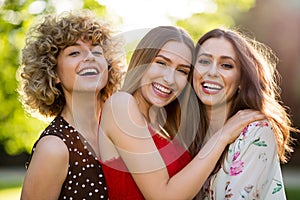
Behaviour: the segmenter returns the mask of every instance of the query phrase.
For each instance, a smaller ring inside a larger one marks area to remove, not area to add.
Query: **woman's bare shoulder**
[[[135,101],[135,99],[132,95],[132,94],[125,92],[117,92],[113,94],[108,100],[108,102],[113,103],[121,103],[127,101],[125,102],[131,101]]]
[[[36,148],[36,152],[39,152],[43,154],[47,154],[47,157],[59,158],[64,159],[67,157],[68,159],[68,149],[66,145],[59,137],[50,135],[42,138],[41,139],[38,143]]]
[[[137,108],[137,102],[135,98],[134,98],[132,94],[125,92],[116,92],[108,99],[107,100],[104,106],[104,109],[113,110],[111,111],[117,112],[124,111],[125,108],[128,112],[128,107],[131,111],[131,109]]]

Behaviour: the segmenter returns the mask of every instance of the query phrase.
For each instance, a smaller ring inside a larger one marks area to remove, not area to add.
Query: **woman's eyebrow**
[[[211,54],[207,53],[200,53],[197,57],[203,56],[212,57],[213,57]]]
[[[167,61],[170,62],[171,62],[171,59],[167,57],[166,57],[163,55],[159,54],[155,57],[159,57],[162,58]]]
[[[222,59],[229,59],[233,61],[235,63],[237,63],[235,59],[233,57],[229,56],[221,56]]]
[[[237,62],[233,57],[224,55],[219,57],[222,59],[229,59],[233,61],[234,63],[238,63]],[[197,56],[199,59],[200,56],[204,56],[212,58],[214,56],[208,53],[201,53]]]
[[[162,58],[168,62],[171,62],[172,64],[172,60],[170,58],[166,57],[163,55],[158,54],[156,57],[158,57]],[[192,66],[190,65],[185,64],[181,64],[178,66],[187,67],[185,68],[189,68]]]

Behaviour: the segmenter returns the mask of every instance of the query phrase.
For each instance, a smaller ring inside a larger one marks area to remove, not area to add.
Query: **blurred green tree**
[[[255,4],[255,0],[205,0],[206,3],[205,8],[202,13],[194,13],[191,17],[177,21],[176,24],[186,29],[191,35],[195,42],[198,40],[201,35],[210,30],[214,28],[221,27],[234,27],[237,25],[235,20],[241,13],[248,12]]]
[[[0,144],[4,146],[5,151],[10,154],[17,154],[23,151],[28,151],[32,145],[32,141],[36,138],[39,129],[43,128],[43,123],[32,118],[24,117],[24,112],[18,100],[18,96],[16,91],[17,83],[15,74],[19,64],[19,53],[24,43],[24,39],[25,31],[32,20],[34,15],[27,12],[32,1],[33,0],[25,1],[9,0],[11,1],[4,1],[1,6],[0,15],[1,34],[0,47],[0,66],[2,66],[2,70],[0,72],[1,79],[0,80],[1,87],[0,92],[0,103],[1,101],[0,110]],[[50,11],[51,7],[49,6],[48,10]]]

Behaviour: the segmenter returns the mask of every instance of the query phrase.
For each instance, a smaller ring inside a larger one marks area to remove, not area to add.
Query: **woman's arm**
[[[199,190],[213,169],[216,163],[226,146],[236,138],[249,121],[262,117],[255,112],[247,111],[243,112],[239,112],[238,117],[233,118],[223,129],[213,136],[199,153],[185,168],[171,178],[169,176],[163,160],[153,141],[150,133],[149,133],[145,119],[141,113],[135,100],[132,96],[126,93],[116,93],[107,101],[103,109],[102,118],[100,126],[100,134],[105,135],[115,146],[119,154],[122,158],[133,177],[136,183],[146,199],[192,199]],[[102,151],[100,151],[103,162],[111,158]],[[213,143],[214,148],[210,148]],[[231,133],[235,131],[238,133]]]
[[[61,189],[63,183],[66,177],[68,168],[69,153],[67,148],[63,141],[59,138],[55,136],[44,136],[38,143],[32,157],[31,161],[27,170],[23,184],[21,196],[21,200],[31,200],[35,199],[44,200],[57,200],[59,196]]]

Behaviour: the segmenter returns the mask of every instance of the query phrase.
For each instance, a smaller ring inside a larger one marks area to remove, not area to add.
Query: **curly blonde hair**
[[[31,114],[36,112],[47,118],[57,116],[62,110],[65,105],[65,97],[62,91],[60,84],[56,84],[57,74],[56,76],[57,59],[59,52],[68,46],[72,45],[79,39],[92,42],[92,44],[100,44],[104,50],[104,54],[109,66],[109,79],[106,87],[101,90],[101,102],[103,102],[115,91],[119,89],[123,75],[122,69],[125,64],[123,42],[120,37],[113,36],[114,32],[108,23],[98,19],[93,12],[86,10],[66,12],[59,15],[52,14],[44,16],[42,22],[37,24],[30,29],[27,36],[25,46],[22,51],[21,64],[19,71],[19,89],[20,99],[26,111]]]

